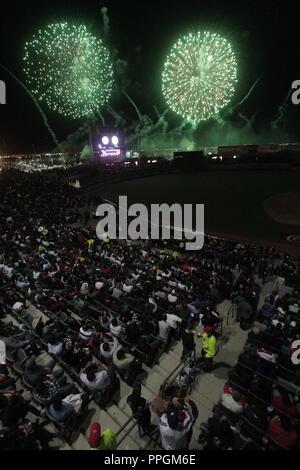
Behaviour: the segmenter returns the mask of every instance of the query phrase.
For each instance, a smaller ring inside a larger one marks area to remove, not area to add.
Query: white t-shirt
[[[84,385],[85,384],[89,389],[94,390],[99,390],[101,391],[106,389],[110,384],[110,378],[107,372],[108,371],[100,371],[95,374],[95,378],[92,382],[88,381],[87,376],[85,373],[80,374],[80,378]]]
[[[175,303],[177,301],[177,297],[176,296],[172,294],[168,294],[168,301],[171,303]]]
[[[111,359],[114,353],[118,346],[118,341],[114,336],[113,341],[111,341],[107,342],[109,346],[109,351],[105,351],[103,348],[103,342],[100,346],[100,353],[103,357],[107,359]]]
[[[192,418],[188,415],[183,424],[182,429],[176,430],[172,429],[168,426],[168,422],[167,415],[163,414],[160,419],[160,425],[159,425],[161,437],[162,446],[164,450],[182,450],[186,448],[187,443],[186,438],[187,434],[190,430],[193,424]]]
[[[159,328],[159,336],[167,341],[170,328],[166,321],[161,320],[158,324]]]
[[[289,305],[289,311],[292,313],[296,313],[296,315],[299,311],[299,305],[296,303]]]
[[[134,286],[130,285],[123,284],[123,291],[128,293],[132,293],[131,292],[133,288],[133,287]]]
[[[63,344],[61,343],[54,345],[50,345],[52,344],[48,343],[48,350],[49,354],[60,354],[62,350]]]
[[[182,319],[176,315],[167,313],[167,323],[171,328],[175,329],[177,328],[177,324],[182,322]]]
[[[6,277],[11,278],[13,274],[12,271],[13,271],[13,267],[4,266],[3,271]]]
[[[79,337],[84,340],[87,341],[89,340],[93,333],[91,330],[84,330],[84,329],[82,326],[79,331]]]
[[[223,393],[221,397],[221,404],[227,408],[235,413],[242,413],[243,409],[243,406],[239,403],[234,400],[231,394],[227,394]]]
[[[110,331],[114,336],[119,337],[121,336],[124,330],[123,329],[121,325],[116,326],[110,325]]]
[[[24,304],[20,302],[16,302],[13,306],[13,308],[12,306],[13,310],[20,310],[24,308]]]

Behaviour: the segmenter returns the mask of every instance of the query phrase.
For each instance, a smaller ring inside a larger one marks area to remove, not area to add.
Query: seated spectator
[[[19,393],[15,392],[9,394],[5,397],[2,405],[1,418],[1,422],[2,427],[6,427],[10,428],[18,424],[20,420],[24,419],[29,411],[36,416],[40,416],[40,411],[36,408],[30,404],[30,400],[25,400]]]
[[[142,333],[142,332],[139,328],[139,327],[138,323],[134,321],[127,326],[125,330],[126,337],[126,341],[127,341],[132,344],[136,345]]]
[[[117,286],[113,288],[112,295],[115,299],[119,299],[122,295],[123,293],[121,289],[119,283]]]
[[[90,429],[89,440],[89,444],[92,450],[114,450],[116,447],[116,436],[114,432],[107,428],[102,434],[101,431],[101,427],[99,423],[93,423]]]
[[[249,422],[262,431],[266,431],[268,426],[268,421],[267,414],[264,408],[258,405],[250,404],[251,403],[246,403],[244,407],[243,414],[247,419]],[[257,434],[251,427],[251,436],[249,437],[256,438],[261,437],[261,434]]]
[[[89,287],[88,282],[87,284],[86,282],[82,284],[80,290],[80,294],[84,296],[87,296],[89,293]]]
[[[243,406],[240,402],[241,395],[237,392],[235,392],[232,394],[223,393],[221,397],[221,404],[233,412],[239,414],[243,412]]]
[[[80,328],[79,333],[80,340],[81,339],[85,341],[88,342],[94,332],[94,330],[93,326],[91,322],[87,320],[87,322],[86,320]]]
[[[274,388],[273,391],[272,405],[278,410],[292,417],[296,416],[297,414],[296,406],[293,402],[292,398],[287,391],[283,390],[283,388],[280,392],[278,388]]]
[[[235,436],[234,432],[231,428],[231,426],[226,417],[223,416],[219,418],[213,416],[208,419],[207,423],[205,423],[205,427],[201,424],[200,428],[203,432],[205,428],[205,433],[201,432],[198,439],[198,442],[202,442],[204,439],[207,443],[209,447],[205,446],[205,449],[211,448],[214,443],[217,443],[217,447],[225,449],[229,447],[233,447],[235,442]]]
[[[32,340],[32,335],[30,332],[24,331],[26,332],[19,333],[12,336],[0,336],[0,340],[1,340],[5,343],[6,347],[10,350],[14,350],[16,349],[23,348],[28,345]]]
[[[97,363],[89,362],[85,367],[81,369],[80,374],[80,378],[82,382],[86,387],[92,391],[104,391],[110,386],[111,382],[111,378],[109,374],[106,366],[99,362]],[[98,367],[102,368],[98,371]]]
[[[74,409],[73,406],[68,404],[69,403],[64,403],[60,397],[58,397],[53,400],[53,402],[49,407],[49,413],[52,419],[56,421],[57,422],[61,422],[65,421],[68,417],[74,413]]]
[[[101,332],[97,331],[99,332],[94,332],[88,341],[87,345],[93,352],[96,356],[99,352],[99,349],[101,345],[102,337],[102,336]]]
[[[108,363],[112,362],[112,358],[114,353],[118,346],[118,341],[116,337],[112,336],[111,337],[112,341],[107,341],[105,340],[100,346],[100,354]]]
[[[62,351],[63,346],[63,342],[54,335],[48,338],[48,350],[49,354],[59,355]]]
[[[128,294],[130,294],[131,293],[133,289],[133,285],[130,284],[129,280],[126,280],[124,284],[123,285],[123,291]]]
[[[23,450],[50,450],[54,449],[49,444],[51,440],[59,435],[58,433],[52,433],[47,430],[43,425],[37,422],[30,422],[26,420],[21,424],[12,428],[7,428],[0,441],[4,438],[7,441],[4,445],[4,450],[16,450],[14,449]]]
[[[100,323],[105,329],[109,329],[110,328],[110,324],[112,320],[112,316],[106,312],[101,316],[100,317]]]
[[[111,322],[110,327],[110,331],[112,334],[114,336],[118,338],[124,335],[125,331],[125,329],[121,326],[116,318],[114,318]]]
[[[9,373],[7,367],[4,365],[0,365],[0,390],[3,394],[3,391],[8,390],[15,390],[15,381],[13,378],[9,377]]]
[[[298,440],[298,436],[290,419],[283,416],[275,416],[270,422],[268,428],[268,435],[282,446],[289,449],[292,449],[296,447]]]
[[[75,388],[74,384],[68,384],[66,376],[64,376],[60,371],[60,377],[57,378],[48,376],[41,381],[33,390],[33,395],[35,400],[40,404],[45,405],[49,404],[52,400],[58,396],[64,397],[74,392]]]
[[[116,350],[113,354],[113,363],[114,365],[119,371],[124,372],[128,372],[130,368],[135,362],[135,358],[132,354],[128,353],[122,345],[119,345]]]
[[[89,397],[84,394],[79,393],[73,394],[67,396],[63,399],[60,397],[55,398],[52,404],[50,405],[48,410],[51,418],[57,422],[63,422],[67,420],[69,416],[73,414],[77,414],[83,409],[87,402]]]
[[[32,387],[34,388],[35,387],[45,378],[47,374],[51,373],[52,370],[55,365],[55,361],[51,360],[49,363],[44,366],[38,365],[35,360],[36,359],[31,358],[26,361],[25,366],[23,377],[26,383]]]
[[[171,303],[175,303],[177,302],[177,298],[175,290],[172,290],[171,293],[168,294],[168,298],[167,296],[169,302]]]

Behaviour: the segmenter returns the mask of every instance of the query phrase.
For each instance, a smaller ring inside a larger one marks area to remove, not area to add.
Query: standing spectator
[[[207,372],[211,371],[213,364],[213,359],[216,354],[217,350],[217,343],[216,338],[213,333],[213,327],[209,326],[203,329],[205,330],[204,331],[203,335],[199,334],[198,337],[203,337],[202,356],[201,360],[203,361],[203,369]]]
[[[164,450],[183,450],[187,449],[188,445],[187,436],[191,429],[193,424],[193,420],[191,416],[187,413],[183,411],[178,408],[173,404],[169,404],[167,412],[162,415],[160,419],[160,430],[162,442],[162,446]]]
[[[132,394],[127,397],[127,402],[130,407],[132,411],[133,417],[137,420],[140,427],[142,428],[143,432],[148,433],[153,431],[157,427],[151,425],[151,420],[150,401],[145,398],[141,395],[141,385],[138,381],[133,388]]]
[[[192,325],[188,325],[187,327],[182,334],[182,338],[183,350],[181,357],[181,362],[183,362],[187,357],[192,355],[195,351],[195,347],[196,347],[195,343],[194,338],[195,331],[193,330]]]

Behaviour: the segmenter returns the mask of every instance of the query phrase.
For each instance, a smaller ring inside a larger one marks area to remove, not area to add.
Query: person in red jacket
[[[285,390],[279,391],[278,389],[274,389],[273,392],[272,405],[278,410],[292,417],[296,416],[297,412],[296,407],[293,402],[291,397],[290,396]]]
[[[283,416],[279,417],[280,416],[276,416],[271,419],[268,428],[268,434],[271,438],[282,446],[288,449],[292,449],[296,447],[298,440],[298,436],[293,426],[293,425],[289,419]]]

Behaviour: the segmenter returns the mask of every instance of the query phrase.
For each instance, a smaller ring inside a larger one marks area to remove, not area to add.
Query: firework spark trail
[[[260,81],[261,77],[258,77],[255,81],[250,88],[248,92],[240,102],[235,105],[232,109],[234,109],[238,106],[244,103],[249,97],[258,83]]]
[[[286,97],[281,105],[279,105],[277,114],[275,118],[271,123],[271,127],[274,129],[277,129],[281,121],[282,121],[286,111],[287,110],[290,99],[290,96],[292,92],[290,89]]]
[[[103,19],[104,34],[106,37],[109,33],[110,29],[110,23],[109,16],[107,14],[107,6],[106,8],[105,6],[101,8],[102,19]]]
[[[140,122],[142,122],[142,119],[141,114],[136,104],[135,103],[130,97],[123,89],[122,92],[127,98],[133,106],[138,116]]]
[[[119,125],[125,125],[125,121],[123,117],[109,105],[107,105],[106,108],[109,113],[114,117],[115,121],[116,128],[117,127],[119,127]]]
[[[105,127],[106,124],[105,123],[104,117],[103,116],[99,110],[98,113],[98,114],[101,120],[103,126]]]
[[[41,115],[43,119],[45,126],[49,132],[56,146],[62,151],[62,148],[54,132],[50,126],[48,122],[47,118],[43,110],[35,97],[22,81],[11,72],[7,67],[2,64],[0,64],[0,65],[10,76],[16,80],[19,85],[24,89],[31,98]]]
[[[169,111],[167,108],[161,115],[159,112],[156,106],[155,105],[153,106],[158,118],[157,122],[154,126],[154,129],[156,129],[160,127],[162,127],[163,134],[164,133],[166,133],[168,126],[169,125],[165,118]]]
[[[258,110],[257,112],[253,114],[250,118],[246,117],[243,113],[239,112],[238,115],[242,120],[246,123],[244,128],[243,130],[247,129],[251,129],[254,121],[258,113]]]

